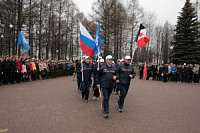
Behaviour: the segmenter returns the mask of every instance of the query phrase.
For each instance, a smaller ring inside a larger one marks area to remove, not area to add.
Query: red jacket
[[[17,60],[16,63],[16,70],[18,71],[22,70],[22,61],[21,60]]]

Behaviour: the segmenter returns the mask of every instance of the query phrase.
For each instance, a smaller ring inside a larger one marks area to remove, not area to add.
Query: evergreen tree
[[[197,19],[197,15],[195,9],[192,5],[190,1],[191,0],[186,0],[186,2],[183,8],[182,7],[182,12],[181,12],[179,17],[178,18],[177,24],[176,26],[173,45],[174,45],[173,53],[173,57],[172,59],[175,64],[181,64],[185,63],[190,64],[199,63],[200,61],[200,44],[198,40],[199,36],[199,23]]]

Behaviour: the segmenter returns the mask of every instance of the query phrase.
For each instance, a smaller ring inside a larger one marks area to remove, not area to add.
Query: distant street
[[[100,105],[101,105],[101,101],[92,101],[93,92],[91,87],[90,90],[90,96],[88,104],[81,100],[80,91],[77,90],[76,81],[72,81],[73,77],[69,76],[70,77],[63,77],[54,79],[42,80],[25,83],[4,86],[0,86],[0,132],[13,133],[200,133],[200,85],[187,84],[171,83],[172,82],[165,83],[158,81],[149,81],[139,80],[138,77],[132,80],[130,89],[125,102],[124,111],[119,114],[116,104],[118,97],[114,92],[111,96],[110,105],[110,112],[108,120],[104,118]]]

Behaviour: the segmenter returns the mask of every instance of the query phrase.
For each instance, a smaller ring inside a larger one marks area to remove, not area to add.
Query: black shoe
[[[123,110],[121,109],[119,109],[119,111],[121,114]]]

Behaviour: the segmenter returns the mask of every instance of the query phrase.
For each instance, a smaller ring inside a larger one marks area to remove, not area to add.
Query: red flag
[[[143,80],[146,80],[147,76],[147,61],[146,59],[144,69]]]
[[[136,40],[137,43],[140,48],[141,48],[146,45],[149,41],[148,37],[146,35],[146,31],[145,27],[141,24],[140,25],[140,30],[139,28],[138,34]]]

